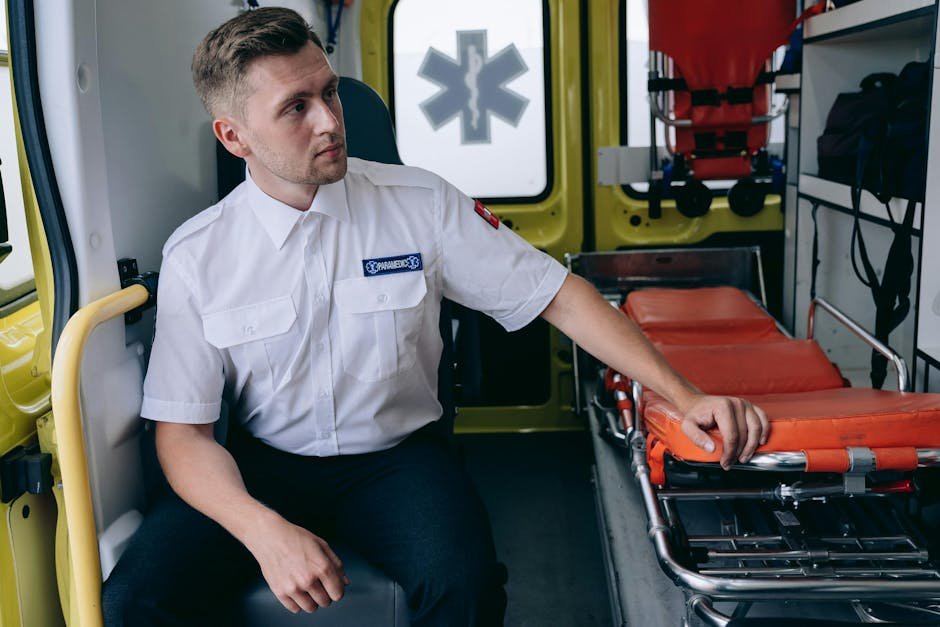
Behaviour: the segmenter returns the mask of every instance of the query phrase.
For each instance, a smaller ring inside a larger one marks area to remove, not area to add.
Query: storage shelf
[[[851,196],[851,188],[847,185],[835,182],[809,174],[800,174],[799,178],[798,191],[801,196],[808,197],[833,205],[840,207],[847,211],[852,211]],[[860,212],[864,216],[882,222],[890,222],[890,218],[886,207],[872,194],[863,190],[862,194]],[[902,221],[908,200],[895,198],[890,201],[892,212],[895,220]],[[918,203],[915,210],[914,225],[915,231],[919,232],[923,207],[923,203]]]
[[[808,19],[804,28],[804,42],[809,43],[816,40],[842,36],[917,17],[927,13],[936,4],[936,0],[863,0],[835,10],[826,12]]]

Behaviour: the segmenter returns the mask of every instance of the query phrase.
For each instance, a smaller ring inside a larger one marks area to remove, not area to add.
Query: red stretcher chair
[[[675,197],[677,210],[688,218],[705,215],[711,206],[712,191],[701,181],[719,179],[739,180],[728,193],[730,209],[743,217],[759,213],[770,190],[771,164],[766,151],[770,121],[786,112],[786,100],[771,110],[772,88],[776,75],[770,63],[774,51],[785,44],[802,19],[823,10],[825,3],[819,3],[797,19],[794,0],[649,0],[650,78],[648,84],[652,116],[674,129],[674,144],[666,132],[666,147],[672,159],[667,182],[663,180],[663,171],[654,171],[650,187],[650,217],[660,216],[659,201],[664,195]],[[650,147],[655,163],[658,153],[654,131]]]
[[[754,601],[771,599],[840,601],[849,604],[863,622],[882,622],[884,607],[902,607],[940,623],[940,539],[929,536],[917,516],[923,495],[918,478],[940,466],[940,394],[910,393],[904,360],[827,302],[818,298],[811,306],[807,340],[796,340],[785,333],[755,299],[740,289],[728,287],[686,288],[641,288],[628,292],[621,308],[660,350],[673,367],[706,393],[746,397],[766,412],[771,424],[770,437],[747,464],[737,464],[728,472],[719,470],[722,442],[717,430],[712,435],[717,449],[710,454],[694,445],[680,430],[682,415],[664,398],[617,373],[607,370],[605,384],[616,405],[607,412],[621,416],[621,436],[628,442],[632,469],[642,491],[652,539],[662,568],[687,594],[689,610],[707,625],[727,625],[731,619],[714,608],[715,601],[738,601],[735,617],[743,616]],[[815,315],[823,309],[896,364],[898,392],[851,387],[812,337]]]

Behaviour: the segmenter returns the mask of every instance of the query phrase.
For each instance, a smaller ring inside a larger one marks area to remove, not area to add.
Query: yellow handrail
[[[100,604],[101,594],[101,571],[97,538],[82,428],[80,393],[80,368],[83,351],[88,338],[98,325],[144,304],[149,298],[148,290],[143,285],[133,285],[88,304],[75,313],[66,325],[59,339],[53,360],[51,390],[52,406],[68,533],[69,558],[74,579],[75,601],[80,624],[69,627],[101,627],[103,623]]]

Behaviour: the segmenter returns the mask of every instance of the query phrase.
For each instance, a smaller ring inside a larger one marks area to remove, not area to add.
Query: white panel
[[[929,138],[928,178],[926,192],[926,203],[930,209],[925,213],[923,225],[923,236],[925,245],[921,262],[922,267],[925,271],[920,284],[919,303],[918,347],[936,359],[940,359],[940,273],[935,270],[940,267],[940,248],[937,244],[940,240],[940,215],[937,210],[940,205],[940,178],[936,174],[940,165],[940,96],[940,82],[935,71],[932,100],[932,116],[930,121]]]
[[[466,2],[459,0],[401,0],[394,10],[394,103],[397,140],[402,162],[434,171],[473,197],[531,197],[544,192],[548,181],[542,4],[540,0],[516,0],[510,4],[497,0]],[[497,85],[480,82],[489,64],[498,57],[507,62],[496,66],[505,80]],[[448,105],[432,113],[421,106],[443,93]]]

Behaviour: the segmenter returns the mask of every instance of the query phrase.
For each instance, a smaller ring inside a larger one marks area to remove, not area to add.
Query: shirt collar
[[[277,249],[281,248],[298,222],[307,213],[298,210],[268,195],[256,185],[246,167],[246,178],[248,197],[250,207]],[[349,215],[344,178],[334,183],[320,186],[308,211],[313,211],[341,221],[348,221]]]

